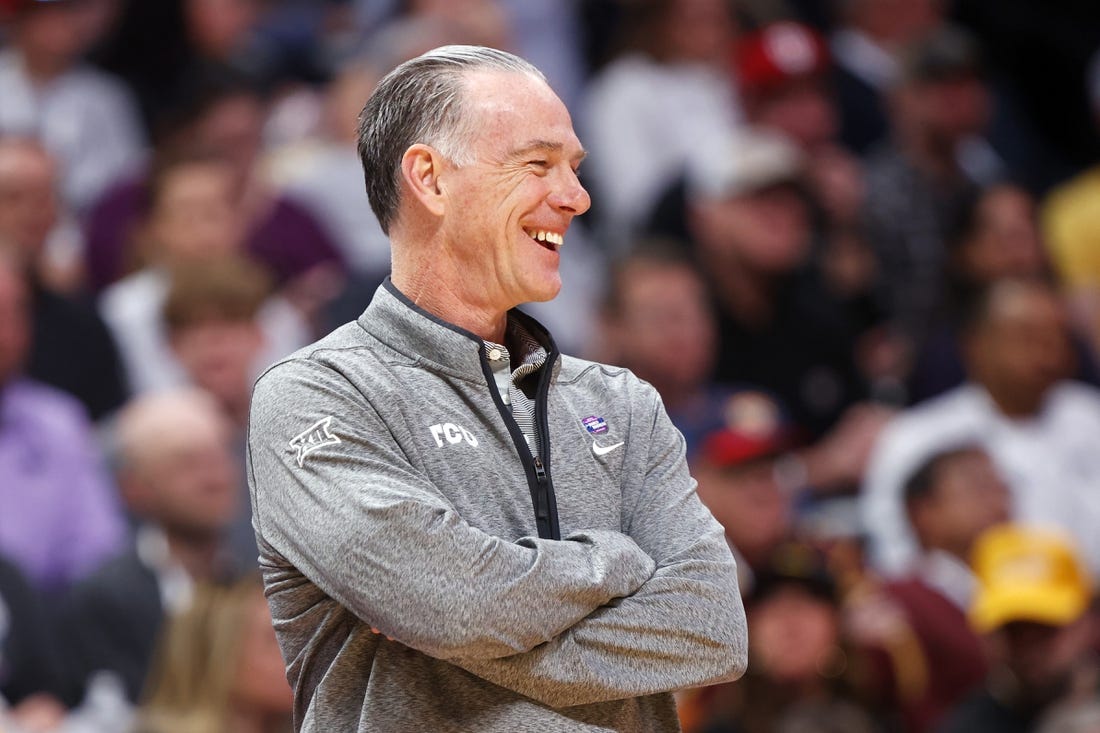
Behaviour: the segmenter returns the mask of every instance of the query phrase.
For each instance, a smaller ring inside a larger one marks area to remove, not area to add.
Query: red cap
[[[808,26],[789,21],[771,24],[739,39],[734,54],[735,73],[743,90],[751,92],[764,92],[779,88],[793,80],[819,75],[829,68],[829,55],[825,41],[821,35]]]
[[[723,406],[723,423],[704,438],[700,453],[704,460],[714,465],[724,467],[737,466],[754,460],[776,455],[787,449],[791,443],[792,433],[791,427],[777,402],[770,395],[754,390],[744,390],[731,396]]]

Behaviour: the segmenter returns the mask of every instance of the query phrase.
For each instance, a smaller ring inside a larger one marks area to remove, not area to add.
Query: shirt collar
[[[941,550],[931,550],[922,559],[918,569],[919,577],[930,587],[936,590],[964,612],[969,608],[977,582],[972,570],[963,562],[953,555]]]
[[[358,324],[367,332],[398,352],[427,363],[439,371],[466,378],[476,375],[490,376],[485,356],[486,343],[475,334],[440,318],[419,307],[406,296],[387,278],[377,290],[370,304],[358,320]],[[540,348],[556,367],[559,353],[550,334],[539,322],[516,308],[508,312],[510,328],[514,325]]]

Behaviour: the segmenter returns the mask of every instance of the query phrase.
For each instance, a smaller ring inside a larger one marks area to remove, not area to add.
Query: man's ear
[[[402,176],[411,193],[428,211],[437,216],[442,216],[446,207],[446,199],[443,188],[440,184],[440,178],[446,165],[445,159],[436,149],[428,145],[418,143],[408,147],[401,160],[401,170]]]

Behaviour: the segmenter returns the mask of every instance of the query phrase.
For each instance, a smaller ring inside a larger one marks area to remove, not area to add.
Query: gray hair
[[[401,64],[382,79],[366,103],[359,118],[358,151],[364,170],[367,194],[372,208],[384,232],[388,233],[400,203],[401,159],[407,149],[417,143],[431,145],[457,166],[471,163],[469,145],[474,135],[473,120],[466,112],[463,94],[463,84],[467,73],[476,70],[494,70],[527,74],[545,81],[543,74],[529,62],[507,52],[479,46],[450,45],[437,48]]]

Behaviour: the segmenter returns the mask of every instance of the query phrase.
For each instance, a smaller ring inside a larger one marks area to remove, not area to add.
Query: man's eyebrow
[[[510,152],[509,157],[514,158],[520,158],[533,153],[544,151],[561,152],[565,147],[563,143],[538,139],[534,139],[518,147]],[[578,164],[587,157],[588,152],[582,148],[570,158]]]

